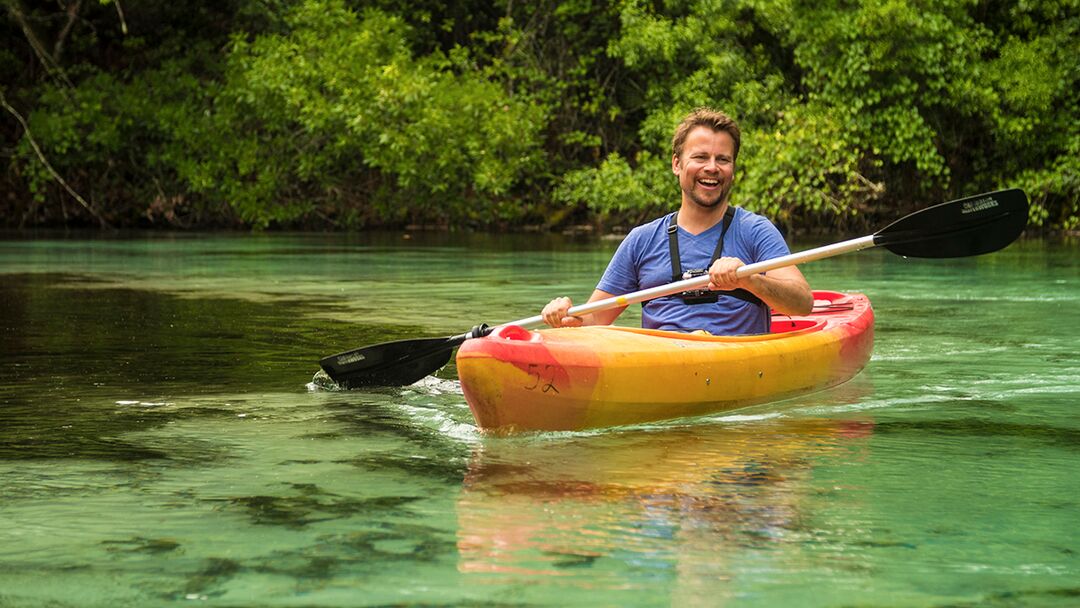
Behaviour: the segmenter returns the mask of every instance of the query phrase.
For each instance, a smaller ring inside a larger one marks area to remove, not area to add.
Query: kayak
[[[651,422],[675,418],[713,414],[747,406],[782,400],[835,386],[853,378],[866,364],[872,352],[874,316],[868,299],[864,295],[815,290],[815,306],[810,315],[794,317],[774,313],[770,334],[741,336],[721,336],[610,326],[528,330],[516,325],[503,325],[486,337],[467,340],[458,350],[456,364],[461,387],[478,425],[485,430],[507,433],[534,431],[572,431]]]

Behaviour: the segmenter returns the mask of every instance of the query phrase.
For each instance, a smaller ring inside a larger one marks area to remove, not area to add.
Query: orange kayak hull
[[[514,326],[503,326],[485,338],[467,340],[459,349],[456,361],[461,386],[478,425],[486,430],[508,433],[530,431],[571,431],[651,422],[674,418],[705,415],[785,399],[835,386],[853,378],[867,363],[872,353],[874,316],[868,299],[864,295],[816,291],[814,312],[804,317],[773,316],[773,333],[751,336],[713,336],[610,326],[529,330]]]

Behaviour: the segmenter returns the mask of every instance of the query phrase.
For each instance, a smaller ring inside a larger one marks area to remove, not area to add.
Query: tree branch
[[[121,30],[124,35],[128,35],[128,28],[123,11],[120,0],[114,0],[117,10],[119,19],[121,24]]]
[[[43,152],[33,137],[28,124],[22,115],[6,101],[3,89],[0,89],[0,105],[15,117],[24,129],[24,134],[38,158],[50,174],[69,194],[73,198],[95,218],[97,219],[103,228],[111,228],[107,221],[81,196],[70,186],[48,161]]]
[[[66,23],[58,35],[54,45],[53,56],[58,62],[61,57],[66,40],[78,18],[78,14],[81,7],[82,0],[76,0],[63,7],[67,16]]]
[[[46,49],[26,17],[26,12],[19,0],[5,0],[9,14],[19,26],[35,54],[47,72],[60,80],[69,88],[73,88],[73,85],[55,59]]]

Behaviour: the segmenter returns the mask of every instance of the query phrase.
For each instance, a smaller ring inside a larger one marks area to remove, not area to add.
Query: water
[[[916,261],[868,250],[804,266],[814,287],[865,292],[879,316],[874,358],[856,380],[831,391],[716,417],[592,432],[488,438],[476,430],[451,366],[410,388],[339,392],[321,390],[311,382],[321,355],[383,340],[457,334],[478,323],[530,317],[555,294],[585,298],[616,243],[553,236],[375,235],[152,235],[0,239],[0,606],[148,606],[190,603],[217,606],[513,605],[518,606],[1073,606],[1080,601],[1080,428],[1074,407],[1080,394],[1080,246],[1029,241],[978,259]]]

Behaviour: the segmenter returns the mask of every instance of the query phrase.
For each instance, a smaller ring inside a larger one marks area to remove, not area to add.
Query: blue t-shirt
[[[642,326],[646,328],[679,331],[705,330],[714,335],[766,334],[769,330],[769,311],[766,305],[755,304],[729,296],[721,296],[716,303],[689,305],[676,296],[663,297],[643,303]],[[632,230],[621,243],[597,286],[601,290],[617,296],[673,282],[667,230],[672,214],[668,214]],[[782,236],[768,219],[737,207],[735,215],[725,237],[721,257],[736,257],[749,264],[788,255],[790,251]],[[700,234],[694,235],[680,227],[677,231],[682,270],[708,268],[723,228],[723,220]]]

